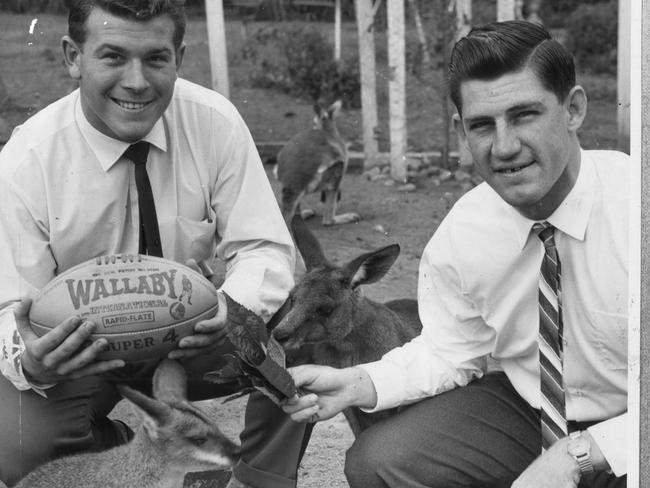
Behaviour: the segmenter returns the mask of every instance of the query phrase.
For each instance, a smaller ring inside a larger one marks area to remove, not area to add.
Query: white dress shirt
[[[409,343],[386,354],[380,361],[364,365],[376,388],[378,399],[377,410],[408,403],[466,384],[484,373],[487,358],[496,360],[520,395],[534,408],[540,407],[538,284],[544,249],[541,241],[531,230],[534,223],[504,201],[484,182],[458,200],[426,246],[420,263],[418,289],[419,312],[423,325],[422,334]],[[603,421],[590,429],[617,476],[625,472],[625,424],[621,416],[627,408],[628,218],[629,176],[632,162],[626,154],[612,151],[582,151],[579,175],[575,185],[563,202],[547,220],[556,227],[555,241],[560,259],[564,332],[564,381],[567,419],[581,421]]]
[[[189,258],[210,262],[216,255],[226,262],[226,276],[222,289],[239,302],[268,320],[284,301],[293,285],[294,247],[248,129],[233,104],[217,93],[179,78],[171,104],[144,140],[151,142],[147,166],[155,202],[164,257],[184,264]],[[83,114],[78,90],[47,107],[17,128],[0,154],[0,304],[25,296],[32,297],[55,276],[84,261],[100,255],[123,253],[137,254],[139,237],[138,202],[133,163],[121,157],[129,144],[106,136],[93,128]],[[12,305],[0,310],[0,370],[18,389],[29,389],[17,359],[23,346],[16,331]]]

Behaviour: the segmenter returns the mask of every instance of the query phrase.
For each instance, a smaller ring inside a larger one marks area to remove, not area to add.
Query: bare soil
[[[415,297],[418,264],[423,247],[451,206],[468,187],[452,179],[441,182],[439,178],[422,176],[412,179],[416,190],[409,192],[399,191],[400,186],[387,179],[370,180],[365,174],[354,172],[345,176],[339,212],[358,212],[364,220],[355,224],[325,228],[320,225],[320,215],[313,218],[309,224],[322,243],[328,255],[336,262],[344,262],[360,253],[391,243],[400,243],[401,255],[385,279],[365,289],[366,296],[379,301],[404,297]],[[62,65],[58,40],[65,29],[65,18],[49,15],[34,16],[5,14],[0,17],[0,145],[9,135],[12,128],[43,107],[75,88]],[[241,23],[228,22],[228,45],[231,68],[231,99],[241,112],[257,142],[286,140],[311,121],[311,102],[247,86],[245,68],[239,59],[238,47],[242,40]],[[344,453],[354,440],[344,418],[340,416],[317,426],[299,472],[299,488],[342,488],[347,486],[343,475]],[[409,150],[431,150],[440,148],[442,122],[439,115],[436,89],[409,77],[408,110]],[[582,136],[584,145],[589,148],[614,148],[616,139],[616,101],[612,94],[615,78],[583,76],[583,84],[596,90]],[[205,27],[201,20],[193,20],[189,23],[187,37],[188,48],[182,72],[184,77],[207,86],[210,80]],[[244,399],[222,405],[220,399],[201,404],[213,413],[227,434],[235,438],[242,428]],[[360,112],[351,110],[343,114],[340,126],[344,137],[358,142],[361,131]],[[128,407],[121,403],[113,414],[137,424]],[[345,49],[354,49],[354,25],[344,25],[344,39],[352,39]],[[303,206],[320,209],[317,195],[310,195]],[[387,121],[384,116],[381,125],[386,136]],[[316,28],[332,29],[329,25],[317,24]],[[8,97],[2,101],[3,83]],[[277,196],[278,185],[270,175]]]

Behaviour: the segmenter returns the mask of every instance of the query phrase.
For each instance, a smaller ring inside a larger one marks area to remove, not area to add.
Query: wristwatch
[[[567,449],[568,453],[578,462],[581,473],[583,475],[594,472],[594,469],[591,457],[590,448],[590,442],[582,436],[580,431],[577,431],[570,433],[569,438],[570,437]]]

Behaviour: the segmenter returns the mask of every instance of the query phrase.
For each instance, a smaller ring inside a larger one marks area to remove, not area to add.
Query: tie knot
[[[554,235],[555,227],[546,221],[541,223],[535,223],[533,226],[533,231],[537,233],[538,236],[544,244],[546,246],[554,246]]]
[[[126,158],[130,160],[137,165],[141,165],[146,164],[150,145],[150,143],[144,141],[140,141],[136,143],[129,146],[125,151],[123,155]]]

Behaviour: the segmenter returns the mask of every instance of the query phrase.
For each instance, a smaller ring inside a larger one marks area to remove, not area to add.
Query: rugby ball
[[[143,255],[125,255],[103,256],[84,262],[58,275],[41,290],[33,300],[30,312],[30,321],[34,332],[41,336],[71,316],[76,316],[93,321],[98,326],[91,339],[105,338],[109,342],[100,355],[99,359],[121,359],[130,362],[164,358],[176,346],[181,338],[191,334],[197,321],[214,317],[218,308],[217,292],[213,284],[201,274],[188,267],[163,258]]]

